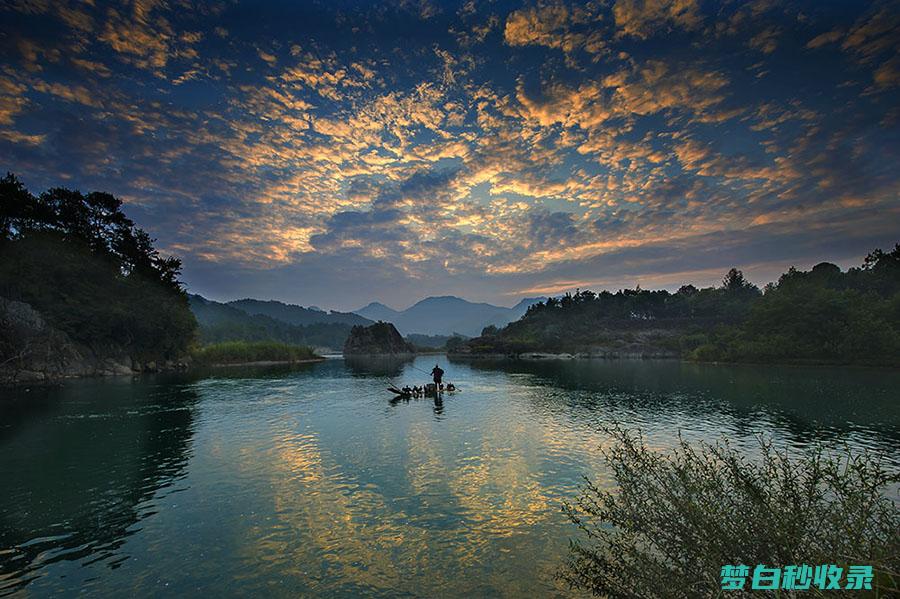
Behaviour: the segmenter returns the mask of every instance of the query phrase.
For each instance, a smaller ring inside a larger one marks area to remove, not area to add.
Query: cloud
[[[562,4],[550,4],[537,7],[527,8],[512,12],[507,18],[504,29],[504,39],[510,46],[539,45],[557,49],[570,53],[578,49],[594,54],[602,52],[607,46],[603,33],[595,28],[599,16],[589,9],[581,7],[570,8]]]
[[[277,62],[277,58],[273,55],[265,52],[261,50],[258,50],[258,54],[261,59],[270,65],[274,66]]]
[[[672,28],[679,28],[687,30],[693,30],[699,27],[702,20],[699,4],[694,0],[617,0],[613,8],[615,21],[621,35],[645,39]]]
[[[778,46],[778,39],[781,32],[777,27],[771,26],[761,31],[752,37],[749,41],[750,47],[756,49],[765,54],[770,54],[776,50]]]
[[[805,45],[810,49],[818,49],[826,45],[840,43],[840,48],[852,56],[861,64],[867,66],[875,65],[872,74],[874,83],[879,87],[894,87],[900,80],[900,27],[900,14],[896,11],[897,6],[889,3],[889,7],[880,8],[877,3],[869,13],[858,18],[854,24],[846,30],[836,29],[817,35]]]
[[[385,300],[445,291],[495,300],[524,289],[559,289],[571,283],[613,285],[672,280],[678,273],[713,272],[725,261],[812,255],[835,244],[862,248],[867,231],[879,242],[896,219],[896,95],[898,76],[893,12],[884,4],[800,12],[794,4],[759,2],[723,5],[690,2],[530,3],[513,9],[473,3],[451,13],[426,2],[396,7],[284,5],[281,12],[260,4],[251,23],[240,5],[141,1],[124,3],[17,3],[5,11],[0,44],[8,61],[0,67],[0,146],[9,165],[37,189],[60,184],[111,191],[125,199],[128,213],[160,239],[160,246],[185,258],[190,284],[230,295],[269,295],[333,305],[328,297],[377,289]],[[411,22],[410,35],[398,43],[394,28]],[[694,244],[724,243],[722,256]],[[746,230],[778,246],[764,249]]]

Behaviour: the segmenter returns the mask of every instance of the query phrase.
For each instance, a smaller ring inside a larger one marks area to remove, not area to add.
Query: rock
[[[139,363],[133,359],[123,347],[113,344],[97,348],[88,347],[74,341],[65,333],[56,329],[46,322],[40,313],[32,308],[29,304],[0,297],[0,384],[38,382],[49,382],[69,378],[89,376],[117,376],[130,375],[141,370]],[[153,371],[157,369],[157,362],[150,362]]]
[[[393,355],[414,354],[414,347],[402,337],[393,324],[380,321],[372,325],[368,326],[357,325],[352,328],[349,336],[345,343],[343,350],[344,355]]]

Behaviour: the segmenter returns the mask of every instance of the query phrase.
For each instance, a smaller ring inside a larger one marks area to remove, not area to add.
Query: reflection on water
[[[14,390],[21,397],[0,401],[0,475],[3,481],[0,496],[0,592],[20,586],[40,575],[40,570],[62,560],[80,560],[86,563],[103,562],[114,569],[124,557],[117,552],[128,536],[137,532],[139,520],[152,512],[154,495],[157,501],[178,490],[177,482],[188,461],[193,407],[198,397],[190,387],[139,385],[118,381],[102,385],[75,383],[66,388],[62,402],[53,390]]]
[[[354,376],[365,378],[370,377],[378,377],[391,379],[399,376],[403,373],[404,367],[413,362],[413,356],[348,356],[343,359],[347,370]]]
[[[4,391],[0,416],[0,595],[21,592],[37,595],[83,590],[102,595],[254,595],[497,596],[568,595],[552,578],[573,532],[560,513],[560,503],[575,496],[583,473],[609,484],[596,449],[607,441],[601,427],[613,421],[643,428],[652,446],[671,447],[679,431],[690,439],[710,439],[724,433],[738,446],[751,446],[760,432],[795,450],[816,443],[873,449],[899,464],[900,408],[896,401],[899,373],[880,371],[711,366],[652,361],[542,362],[440,362],[461,392],[434,398],[395,400],[384,383],[418,384],[435,359],[431,356],[407,362],[334,360],[298,368],[232,369],[132,381],[81,381],[57,389]]]

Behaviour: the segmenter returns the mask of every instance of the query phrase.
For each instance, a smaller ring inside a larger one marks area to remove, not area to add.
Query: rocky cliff
[[[369,326],[363,326],[359,325],[352,328],[349,336],[345,343],[343,350],[344,355],[401,355],[414,353],[414,347],[405,340],[391,323],[378,322]]]
[[[68,378],[91,376],[129,375],[144,371],[154,371],[162,367],[179,366],[175,364],[158,365],[154,362],[138,363],[120,346],[89,347],[74,341],[66,334],[50,326],[39,313],[26,303],[0,298],[0,384],[39,382],[48,382]]]

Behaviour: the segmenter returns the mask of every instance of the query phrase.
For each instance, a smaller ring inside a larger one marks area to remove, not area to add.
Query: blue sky
[[[189,289],[216,299],[261,297],[351,310],[376,299],[400,309],[427,295],[452,294],[511,306],[520,298],[581,288],[664,287],[713,284],[733,265],[762,285],[793,265],[804,268],[826,258],[843,266],[859,263],[868,250],[900,242],[900,53],[900,5],[896,2],[731,2],[614,0],[585,3],[545,2],[126,2],[118,3],[15,0],[0,7],[0,145],[5,169],[18,174],[33,192],[56,186],[109,191],[125,200],[127,213],[156,238],[163,251],[181,256]]]

